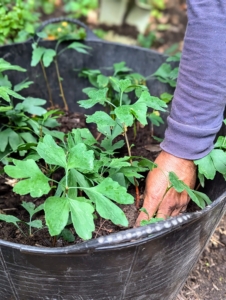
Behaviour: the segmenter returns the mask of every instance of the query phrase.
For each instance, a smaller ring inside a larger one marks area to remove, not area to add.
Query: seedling
[[[31,65],[33,67],[40,63],[42,68],[43,74],[45,79],[48,92],[49,96],[49,100],[52,107],[54,107],[54,103],[53,103],[51,90],[45,69],[46,68],[50,66],[52,62],[54,62],[60,90],[60,94],[62,98],[64,104],[64,108],[67,112],[68,110],[68,105],[65,97],[63,88],[62,81],[63,80],[60,75],[60,71],[57,59],[63,52],[69,49],[72,49],[84,54],[88,54],[88,50],[92,49],[91,48],[79,42],[73,42],[66,47],[59,51],[58,50],[59,46],[62,42],[67,41],[74,39],[74,36],[68,35],[59,39],[56,45],[55,49],[47,49],[43,47],[38,46],[39,38],[38,41],[33,43],[32,45],[33,49]],[[46,37],[46,34],[43,32],[36,34],[41,38]]]
[[[22,205],[25,210],[29,213],[29,222],[26,222],[22,221],[16,217],[11,215],[8,215],[0,214],[0,220],[5,222],[14,224],[21,232],[25,235],[25,234],[22,230],[18,224],[19,223],[23,223],[27,225],[29,229],[29,236],[33,235],[32,234],[32,228],[41,229],[43,228],[42,221],[40,220],[32,220],[33,216],[40,211],[43,210],[43,204],[35,208],[35,205],[31,202],[23,202]]]

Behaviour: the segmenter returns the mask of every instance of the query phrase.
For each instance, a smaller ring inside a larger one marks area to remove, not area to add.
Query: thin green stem
[[[44,77],[46,84],[47,89],[49,98],[49,101],[52,107],[54,107],[54,104],[52,98],[52,94],[51,90],[47,76],[44,65],[43,64],[42,60],[40,60],[40,62],[42,69]]]
[[[60,71],[59,73],[59,68],[57,60],[57,58],[55,58],[54,61],[56,69],[57,76],[60,90],[61,96],[64,104],[64,108],[67,112],[68,110],[68,105],[64,94],[63,87],[61,82]]]
[[[136,178],[134,176],[134,183],[135,187],[136,199],[135,204],[136,202],[136,207],[138,210],[140,203],[140,195],[138,186]],[[131,157],[131,155],[132,157],[131,150],[127,134],[126,132],[127,130],[126,126],[124,124],[123,131],[124,129],[124,134],[127,147],[128,153],[128,155]],[[132,165],[133,162],[131,158],[130,157],[130,164]]]

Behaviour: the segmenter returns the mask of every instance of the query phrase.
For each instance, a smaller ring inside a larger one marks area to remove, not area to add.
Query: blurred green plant
[[[0,44],[4,44],[12,42],[18,42],[22,40],[26,40],[29,36],[34,33],[34,24],[39,20],[39,14],[35,10],[35,1],[33,0],[21,1],[23,0],[1,0],[0,5]]]
[[[78,18],[82,16],[87,16],[89,11],[98,7],[98,0],[79,0],[75,1],[71,0],[63,0],[64,4],[64,12],[66,12],[68,14],[72,14],[73,17]]]

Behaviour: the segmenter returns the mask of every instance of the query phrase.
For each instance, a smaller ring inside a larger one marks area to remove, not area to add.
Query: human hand
[[[165,195],[166,190],[169,186],[168,172],[173,172],[186,184],[193,189],[195,185],[196,179],[196,167],[193,161],[176,157],[164,151],[162,151],[159,155],[155,161],[158,167],[150,171],[146,179],[146,186],[145,190],[143,208],[145,208],[150,218],[157,213],[157,218],[162,218],[166,219],[168,217],[177,215],[181,212],[185,211],[189,201],[189,197],[186,191],[179,193],[172,187]],[[141,212],[138,217],[136,221],[135,227],[139,227],[142,220],[148,220],[147,213]]]

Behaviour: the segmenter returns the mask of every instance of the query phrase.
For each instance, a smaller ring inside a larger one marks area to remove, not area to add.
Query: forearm
[[[170,115],[168,119],[168,128],[166,131],[165,138],[161,146],[165,151],[179,157],[194,160],[202,157],[209,153],[213,146],[213,141],[222,124],[223,114],[226,101],[226,1],[222,0],[218,1],[208,0],[188,0],[188,22],[180,66],[179,75]]]

